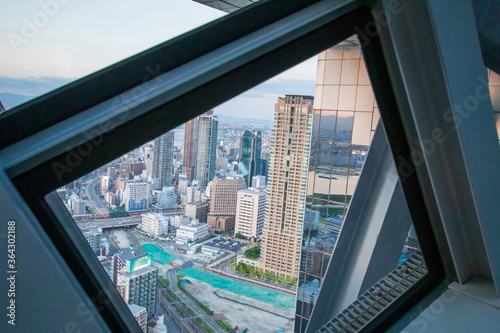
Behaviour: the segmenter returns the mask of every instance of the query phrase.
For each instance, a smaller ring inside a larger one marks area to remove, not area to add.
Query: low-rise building
[[[206,245],[202,245],[201,248],[202,253],[210,255],[215,256],[221,253],[221,249],[212,246]]]
[[[191,218],[187,216],[181,215],[170,216],[170,224],[172,227],[179,228],[182,224],[189,223],[191,222]]]
[[[198,219],[200,223],[201,222],[207,222],[207,220],[208,204],[200,201],[198,201],[190,204],[186,204],[184,212],[185,216],[187,216],[193,219]]]
[[[177,229],[176,234],[176,238],[183,241],[187,239],[189,241],[195,242],[203,239],[208,237],[209,233],[208,229],[208,225],[204,223],[199,223],[193,222],[195,223],[187,223],[183,224]]]
[[[85,232],[83,234],[96,256],[98,256],[102,253],[100,253],[101,239],[101,233],[97,232]]]
[[[142,214],[142,225],[141,230],[146,233],[153,238],[157,238],[162,235],[168,235],[169,221],[166,216],[161,213],[157,213],[155,214],[151,213]]]
[[[215,230],[224,233],[230,233],[234,232],[235,222],[235,215],[225,216],[208,215],[207,218],[207,224]]]
[[[245,256],[243,255],[238,255],[237,258],[237,263],[241,263],[240,262],[246,265],[249,265],[255,268],[255,269],[259,268],[259,264],[260,266],[262,261],[261,262],[260,258],[254,259],[256,260],[245,258]]]

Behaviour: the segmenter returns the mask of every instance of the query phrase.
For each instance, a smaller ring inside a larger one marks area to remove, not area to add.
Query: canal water
[[[225,290],[276,306],[282,308],[287,309],[295,307],[295,297],[291,295],[249,283],[229,278],[210,272],[192,267],[178,271],[178,274],[182,274],[206,283],[216,288]],[[174,261],[178,258],[150,244],[144,244],[143,247],[146,251],[152,254],[154,261],[163,264]]]

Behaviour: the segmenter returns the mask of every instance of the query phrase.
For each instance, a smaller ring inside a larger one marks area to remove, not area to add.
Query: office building
[[[206,186],[206,183],[212,179],[215,171],[217,136],[217,128],[218,126],[217,117],[213,115],[213,110],[209,110],[201,115],[192,119],[184,124],[184,139],[183,152],[182,173],[186,174],[186,178],[189,182],[195,179],[202,181],[202,186]],[[201,168],[198,171],[198,165]],[[197,157],[200,153],[200,158]],[[205,181],[206,178],[211,178]]]
[[[310,148],[314,98],[312,96],[286,95],[284,98],[279,97],[275,107],[273,131],[271,142],[271,160],[267,188],[266,218],[263,235],[264,243],[261,256],[264,270],[276,274],[280,274],[297,279],[299,272],[301,244],[302,240],[308,167],[308,157],[310,153]]]
[[[261,236],[264,225],[266,202],[266,195],[264,191],[256,188],[249,188],[247,189],[238,191],[237,198],[237,205],[235,221],[235,234],[239,233],[248,238],[258,238]]]
[[[214,179],[212,182],[212,186],[210,190],[210,215],[230,215],[234,216],[236,214],[237,196],[238,191],[245,189],[247,187],[243,178],[237,177],[228,177],[224,179]]]
[[[149,321],[156,310],[157,283],[158,273],[158,269],[153,266],[149,265],[138,269],[118,275],[117,284],[117,288],[125,303],[130,304],[135,304],[146,308],[147,312],[147,318]]]
[[[212,115],[203,115],[198,117],[198,125],[197,148],[196,158],[195,177],[201,187],[205,188],[214,177],[215,173],[217,139],[218,123],[217,117]]]
[[[169,221],[166,216],[161,213],[157,213],[155,214],[151,213],[142,214],[142,219],[141,230],[147,233],[150,237],[154,238],[158,238],[160,236],[166,236],[168,233],[169,225]]]
[[[86,205],[84,201],[79,199],[79,198],[72,197],[68,202],[72,215],[85,215],[86,213]]]
[[[186,204],[184,211],[184,215],[189,217],[194,220],[196,219],[200,222],[205,223],[207,222],[208,204],[204,202],[198,201],[197,201],[190,204]]]
[[[174,187],[164,187],[162,191],[158,193],[157,198],[157,204],[158,208],[166,209],[174,207],[178,201],[178,197],[175,191]]]
[[[251,132],[253,131],[246,129],[242,134],[240,141],[240,153],[238,167],[238,173],[242,174],[248,186],[251,186],[252,176],[260,175],[261,169],[261,157],[262,135],[261,131]]]
[[[173,215],[175,216],[170,216],[170,224],[172,227],[179,228],[182,224],[189,223],[191,222],[191,218],[187,216],[183,215]]]
[[[132,314],[141,328],[142,332],[146,333],[147,331],[147,312],[146,308],[135,304],[127,304]]]
[[[253,188],[257,188],[264,187],[266,184],[266,177],[261,175],[257,175],[257,176],[252,177],[252,181],[251,186]]]
[[[188,244],[188,242],[196,242],[205,238],[209,235],[208,225],[205,223],[199,223],[193,220],[193,222],[181,224],[176,231],[176,243],[181,244]]]
[[[85,238],[89,244],[94,253],[98,256],[100,255],[101,241],[101,233],[97,232],[84,232],[83,234]]]
[[[228,233],[232,235],[234,233],[235,223],[235,215],[213,215],[209,214],[207,217],[207,224],[214,230],[218,233]]]
[[[154,140],[154,149],[152,171],[152,179],[158,179],[159,183],[158,182],[159,189],[164,187],[173,185],[172,181],[173,177],[173,159],[174,139],[175,131],[170,131],[158,137]]]
[[[130,182],[126,184],[123,196],[123,200],[122,200],[125,205],[125,210],[130,211],[145,210],[149,208],[150,196],[151,191],[150,188],[150,184],[142,182]]]

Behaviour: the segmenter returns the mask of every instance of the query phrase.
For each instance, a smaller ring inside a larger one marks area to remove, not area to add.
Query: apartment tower
[[[270,162],[268,176],[266,214],[263,237],[264,241],[262,256],[264,270],[272,273],[297,278],[299,273],[300,255],[303,227],[308,167],[308,162],[310,151],[311,134],[314,98],[310,96],[292,95],[285,95],[284,99],[280,97],[275,105],[274,122],[270,148]]]

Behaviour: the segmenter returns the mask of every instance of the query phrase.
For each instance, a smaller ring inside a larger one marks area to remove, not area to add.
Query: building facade
[[[154,142],[154,149],[152,171],[152,179],[159,179],[159,189],[162,189],[164,187],[173,185],[172,181],[173,175],[173,160],[174,138],[175,134],[174,131],[170,131],[155,139]]]
[[[125,210],[130,211],[143,210],[148,209],[149,205],[150,195],[150,184],[141,182],[130,182],[126,184],[123,196],[123,201],[125,205]]]
[[[239,233],[248,238],[259,238],[262,234],[262,230],[264,226],[266,202],[266,196],[265,192],[254,188],[249,188],[249,189],[238,191],[236,216],[235,219],[235,234]]]
[[[146,333],[147,331],[147,312],[146,308],[138,305],[132,304],[128,304],[129,309],[133,315],[140,327],[142,331],[142,332]]]
[[[210,191],[210,215],[229,215],[236,216],[237,197],[238,191],[245,189],[247,187],[243,178],[233,177],[228,177],[225,179],[214,179]]]
[[[169,220],[161,213],[154,214],[152,213],[142,214],[142,223],[141,230],[147,233],[153,238],[157,238],[162,235],[167,235],[169,227]]]
[[[94,253],[98,256],[102,253],[100,253],[101,239],[101,233],[97,232],[84,232],[83,234],[85,238],[89,244]]]
[[[216,150],[217,140],[217,117],[213,117],[213,110],[209,110],[201,115],[192,119],[184,124],[184,141],[183,150],[182,173],[186,174],[186,178],[189,182],[195,179],[197,175],[198,157],[198,151],[206,157],[201,158],[201,159],[209,162],[208,167],[204,164],[202,169],[210,171],[210,163],[214,163],[213,168],[215,169]],[[203,117],[202,124],[200,128],[200,121]],[[201,141],[201,146],[199,149],[198,145]],[[213,157],[211,154],[213,149]],[[211,177],[213,178],[213,170]],[[207,177],[210,178],[210,173]]]
[[[209,233],[208,228],[208,224],[202,223],[190,222],[192,223],[185,223],[180,225],[176,232],[176,242],[180,244],[187,244],[187,242],[196,242],[205,238],[208,237]]]
[[[195,174],[195,178],[198,182],[199,186],[205,188],[214,177],[215,173],[217,143],[218,123],[217,116],[209,115],[203,115],[198,117],[198,133]]]
[[[193,219],[198,219],[199,222],[205,223],[207,222],[208,204],[204,202],[198,201],[197,201],[190,204],[186,204],[184,212],[185,215]]]
[[[149,321],[156,310],[157,283],[158,273],[158,269],[153,266],[147,266],[136,270],[118,275],[117,288],[124,301],[128,304],[135,304],[146,308],[147,312],[147,318]]]
[[[302,241],[307,179],[311,140],[313,109],[313,96],[285,95],[284,99],[279,97],[275,106],[274,123],[271,141],[271,161],[268,175],[266,213],[263,237],[264,242],[262,252],[263,267],[265,271],[290,277],[297,278],[299,273],[301,240]]]

